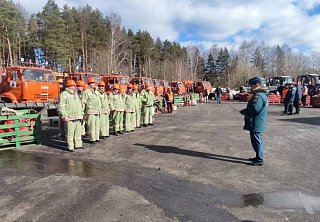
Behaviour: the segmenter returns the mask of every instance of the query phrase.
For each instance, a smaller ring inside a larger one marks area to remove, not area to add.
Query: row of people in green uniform
[[[116,84],[113,86],[113,90],[109,95],[105,91],[105,83],[102,81],[96,83],[94,78],[88,78],[88,89],[84,90],[85,84],[81,79],[76,83],[72,80],[67,80],[66,85],[66,90],[62,92],[59,98],[59,111],[62,122],[64,126],[68,150],[72,152],[76,149],[83,148],[82,141],[82,136],[87,134],[91,143],[99,142],[102,139],[109,137],[109,117],[112,117],[113,131],[114,135],[132,132],[137,128],[140,128],[141,118],[141,111],[143,114],[143,126],[153,125],[153,106],[155,101],[155,97],[148,83],[145,86],[143,90],[139,93],[136,86],[128,83],[126,93],[120,94],[120,86]]]

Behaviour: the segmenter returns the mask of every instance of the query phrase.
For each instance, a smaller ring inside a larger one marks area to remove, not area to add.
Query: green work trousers
[[[123,118],[124,112],[120,111],[114,111],[113,114],[112,118],[113,120],[113,126],[114,132],[124,131],[123,130]]]
[[[136,110],[136,111],[134,115],[135,123],[135,127],[140,127],[141,121],[141,109],[140,109]]]
[[[106,114],[101,114],[100,117],[100,135],[104,137],[109,136],[109,114],[105,113]]]
[[[99,140],[100,126],[100,118],[98,114],[89,114],[87,117],[87,127],[89,139],[91,141],[97,141]]]
[[[81,130],[81,120],[71,120],[73,121],[68,121],[64,124],[66,132],[66,136],[67,146],[69,150],[73,150],[74,148],[78,148],[82,147]]]
[[[152,124],[153,122],[153,118],[152,111],[153,107],[148,107],[144,106],[143,109],[144,116],[143,123],[146,124]]]
[[[135,126],[134,128],[135,124],[135,117],[134,119],[135,113],[131,112],[126,112],[125,115],[125,130],[128,132],[134,130]]]

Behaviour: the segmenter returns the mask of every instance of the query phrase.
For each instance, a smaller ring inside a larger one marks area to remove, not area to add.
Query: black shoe
[[[81,147],[80,149],[85,149],[85,147]]]
[[[152,123],[150,123],[147,125],[154,126],[154,124]]]
[[[286,114],[289,115],[294,115],[292,113],[288,113],[290,114]]]
[[[114,136],[118,136],[119,135],[118,132],[114,132]]]
[[[147,124],[143,124],[143,127],[147,127],[148,125]]]
[[[124,134],[123,131],[120,131],[119,134]]]
[[[73,149],[82,149],[82,147],[76,147]]]
[[[125,131],[126,134],[129,134],[131,132],[129,131]]]
[[[101,140],[96,140],[96,142],[101,142]]]
[[[294,113],[293,114],[293,115],[297,115],[301,114],[296,112]]]
[[[137,126],[136,128],[141,128],[141,126]]]
[[[76,152],[72,149],[68,149],[68,152]]]
[[[131,132],[135,132],[135,130],[131,130]]]
[[[96,144],[96,141],[91,141],[88,143],[92,144]]]
[[[105,136],[101,136],[100,139],[105,139],[107,137]]]
[[[254,161],[258,158],[255,157],[253,158],[248,158],[249,161]]]
[[[252,162],[251,165],[254,166],[263,166],[264,163],[263,160],[256,160]]]

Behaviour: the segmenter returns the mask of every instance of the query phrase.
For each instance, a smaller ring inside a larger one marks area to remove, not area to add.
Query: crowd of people
[[[154,105],[156,99],[148,82],[139,94],[137,85],[128,84],[125,94],[120,92],[120,85],[114,84],[112,92],[107,94],[105,91],[105,84],[103,80],[96,84],[95,78],[88,78],[88,89],[84,90],[85,84],[82,80],[76,81],[69,79],[66,83],[66,89],[61,94],[59,98],[59,111],[60,117],[67,143],[67,147],[70,152],[74,152],[74,149],[84,149],[82,142],[82,136],[87,135],[90,143],[96,143],[103,139],[108,138],[110,134],[109,130],[110,126],[110,122],[109,118],[112,118],[113,135],[117,136],[126,133],[132,133],[137,128],[153,126]],[[168,112],[172,114],[173,106],[173,94],[170,87],[164,96]]]

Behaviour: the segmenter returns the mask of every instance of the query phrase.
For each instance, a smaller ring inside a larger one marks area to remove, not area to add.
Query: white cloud
[[[286,43],[295,47],[301,45],[312,48],[320,48],[320,31],[318,28],[320,25],[320,15],[308,15],[308,11],[320,4],[320,0],[227,0],[151,0],[147,1],[125,0],[110,1],[98,0],[92,2],[69,0],[55,0],[61,6],[66,3],[76,6],[88,4],[94,8],[98,8],[107,15],[113,12],[119,14],[122,18],[123,24],[128,28],[138,31],[138,29],[149,31],[154,38],[158,36],[162,39],[166,39],[187,42],[198,42],[204,45],[206,49],[210,43],[222,42],[238,44],[238,42],[247,39],[254,39],[263,40],[267,43],[272,44],[281,44]],[[39,0],[36,5],[30,0],[17,0],[30,12],[39,11],[47,0]]]

